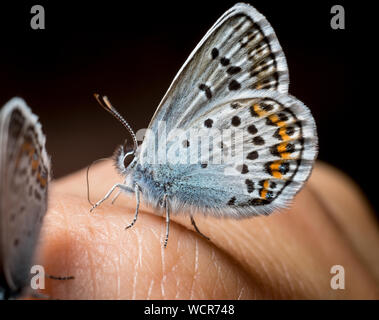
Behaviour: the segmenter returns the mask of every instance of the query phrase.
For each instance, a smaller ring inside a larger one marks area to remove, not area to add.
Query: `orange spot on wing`
[[[281,165],[281,161],[276,161],[272,163],[270,167],[272,171],[276,171],[279,170],[279,166]]]
[[[278,116],[275,114],[271,115],[270,114],[269,118],[272,123],[276,124],[279,120]]]
[[[272,174],[275,178],[280,179],[282,178],[282,174],[278,171],[273,171]]]
[[[267,112],[264,110],[260,108],[259,104],[255,104],[254,106],[254,110],[258,115],[260,117],[264,116]]]
[[[39,160],[32,160],[32,171],[38,170],[37,169],[39,165]]]
[[[42,187],[44,188],[47,184],[47,179],[43,178],[39,173],[37,176],[37,179],[41,186]]]
[[[279,172],[279,168],[282,163],[281,161],[275,161],[277,162],[273,162],[270,166],[271,171],[273,176],[276,178],[280,179],[282,178],[282,174]]]
[[[279,130],[279,134],[281,137],[283,141],[291,140],[289,139],[291,138],[287,135],[286,131],[287,127],[286,126],[282,126]]]
[[[282,143],[278,145],[277,149],[279,153],[281,153],[286,152],[287,148],[287,143]]]

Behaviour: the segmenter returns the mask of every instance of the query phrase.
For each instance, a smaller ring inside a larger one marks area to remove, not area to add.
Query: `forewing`
[[[1,264],[7,284],[12,291],[18,291],[29,284],[30,271],[41,227],[42,221],[47,209],[47,191],[49,176],[50,162],[45,149],[45,138],[42,133],[41,127],[36,116],[30,110],[22,99],[14,98],[3,107],[0,116],[0,174],[1,178],[0,189],[0,232]]]
[[[245,4],[236,4],[221,17],[206,34],[191,54],[176,76],[169,89],[164,97],[151,121],[149,127],[154,133],[158,132],[158,128],[163,121],[168,131],[173,129],[186,127],[188,120],[198,117],[200,113],[210,110],[221,100],[233,92],[248,89],[261,89],[276,90],[283,93],[288,93],[289,76],[285,57],[274,31],[264,16],[255,10],[252,6]],[[145,156],[148,148],[149,143],[145,143],[141,146]]]

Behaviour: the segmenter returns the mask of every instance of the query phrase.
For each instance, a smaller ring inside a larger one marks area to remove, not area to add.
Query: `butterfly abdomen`
[[[182,210],[185,211],[191,211],[195,208],[212,208],[216,199],[221,198],[220,204],[224,202],[225,195],[218,194],[214,194],[207,189],[201,188],[204,183],[201,179],[207,178],[197,174],[193,175],[196,171],[196,165],[192,165],[172,164],[168,163],[166,164],[160,164],[145,166],[137,165],[133,177],[133,181],[141,187],[143,199],[149,204],[156,208],[160,208],[164,197],[167,196],[171,204],[173,213],[177,213]]]

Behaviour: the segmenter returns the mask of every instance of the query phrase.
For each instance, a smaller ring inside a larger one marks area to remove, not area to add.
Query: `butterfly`
[[[30,272],[43,220],[47,207],[48,184],[50,177],[50,159],[45,148],[46,140],[37,117],[21,98],[13,98],[1,109],[0,116],[0,253],[0,296],[5,299],[18,297],[30,288]]]
[[[220,17],[196,47],[177,74],[154,114],[141,145],[137,141],[135,134],[128,123],[111,104],[107,97],[95,96],[103,107],[121,122],[133,137],[133,148],[119,147],[115,154],[116,167],[125,180],[113,186],[105,196],[92,207],[91,211],[108,198],[114,190],[119,189],[117,196],[122,192],[136,196],[136,209],[133,221],[125,228],[130,228],[137,220],[141,196],[146,203],[158,209],[165,208],[166,234],[163,247],[167,246],[171,213],[188,213],[195,230],[204,236],[195,224],[194,215],[199,212],[207,215],[237,219],[269,214],[278,209],[287,207],[309,177],[318,152],[318,142],[315,122],[308,108],[300,101],[288,93],[289,77],[286,59],[273,29],[264,16],[249,4],[237,3]]]

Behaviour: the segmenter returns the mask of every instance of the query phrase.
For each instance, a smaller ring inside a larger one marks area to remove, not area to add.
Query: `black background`
[[[93,97],[94,92],[106,94],[135,129],[145,128],[174,76],[192,50],[220,15],[235,3],[234,1],[202,1],[119,2],[111,1],[81,3],[69,1],[36,1],[1,4],[0,44],[0,105],[14,96],[22,96],[40,118],[47,138],[47,147],[53,161],[53,171],[56,178],[86,166],[95,159],[110,155],[118,144],[122,143],[127,134],[111,116],[100,108]],[[375,10],[368,3],[360,1],[354,5],[345,2],[315,1],[267,1],[248,1],[265,15],[275,30],[287,58],[290,74],[290,92],[310,107],[318,125],[320,149],[319,158],[345,171],[358,183],[375,208],[379,207],[376,182],[378,169],[376,151],[378,114],[376,82],[369,77],[376,63],[376,20],[368,17]],[[330,27],[331,7],[335,4],[343,4],[346,15],[346,30],[334,30]],[[35,3],[45,7],[46,30],[30,29],[31,8]]]

